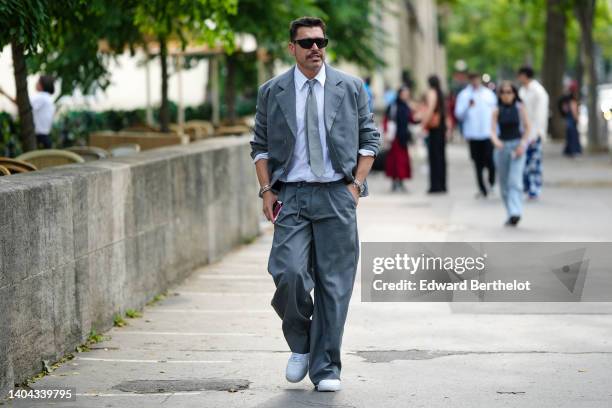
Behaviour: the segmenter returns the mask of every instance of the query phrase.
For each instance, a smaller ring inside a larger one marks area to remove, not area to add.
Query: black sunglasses
[[[299,44],[301,48],[307,49],[311,49],[314,43],[315,44],[316,44],[319,49],[325,48],[328,44],[328,39],[326,38],[305,38],[307,39],[303,39],[293,40],[293,43],[295,43]]]

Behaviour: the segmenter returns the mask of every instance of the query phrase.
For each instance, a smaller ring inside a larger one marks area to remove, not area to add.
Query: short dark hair
[[[534,76],[534,69],[529,66],[523,66],[519,69],[518,74],[519,75],[523,74],[529,78],[533,78]]]
[[[326,26],[323,20],[317,17],[303,17],[293,20],[290,24],[289,33],[290,37],[290,41],[294,41],[296,38],[298,29],[301,27],[319,27],[323,30],[324,37],[326,32]]]
[[[53,94],[55,90],[54,85],[54,79],[52,76],[48,75],[41,75],[39,79],[39,82],[43,91],[52,95]]]

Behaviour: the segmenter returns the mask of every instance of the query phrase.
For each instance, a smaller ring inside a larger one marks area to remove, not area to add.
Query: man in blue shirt
[[[493,160],[493,146],[490,138],[492,114],[497,104],[497,98],[491,90],[481,84],[480,75],[476,73],[469,73],[470,84],[459,93],[455,108],[455,116],[462,124],[462,132],[465,139],[469,142],[471,158],[474,162],[479,190],[477,197],[486,198],[489,191],[493,189],[495,178],[495,168]],[[483,171],[485,167],[488,171],[489,190],[485,185],[483,178]]]

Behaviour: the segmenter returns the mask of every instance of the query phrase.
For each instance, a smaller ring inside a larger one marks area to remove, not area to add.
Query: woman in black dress
[[[430,184],[428,193],[444,193],[447,191],[446,180],[446,160],[445,153],[446,115],[444,103],[444,96],[442,92],[439,79],[435,74],[428,78],[429,89],[426,96],[426,110],[422,119],[424,130],[428,131],[427,143],[429,168]]]

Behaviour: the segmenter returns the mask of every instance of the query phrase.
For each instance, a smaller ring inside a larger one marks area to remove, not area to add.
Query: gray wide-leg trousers
[[[291,351],[302,354],[310,352],[309,373],[311,381],[315,384],[324,379],[340,379],[341,363],[340,350],[344,326],[354,282],[359,254],[359,242],[357,229],[355,200],[344,181],[326,183],[287,183],[282,186],[278,198],[284,205],[275,223],[273,241],[267,269],[274,279],[276,289],[271,304],[282,320],[283,333]],[[314,289],[314,303],[310,292]]]

